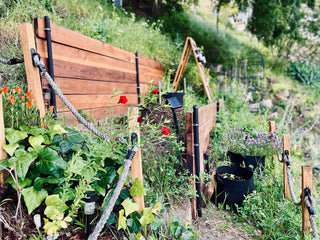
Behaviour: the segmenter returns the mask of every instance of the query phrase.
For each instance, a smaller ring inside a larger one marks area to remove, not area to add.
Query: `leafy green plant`
[[[309,63],[305,61],[301,61],[299,58],[298,60],[294,62],[290,62],[289,73],[292,77],[301,83],[304,84],[314,87],[319,87],[320,81],[320,66],[315,64]]]

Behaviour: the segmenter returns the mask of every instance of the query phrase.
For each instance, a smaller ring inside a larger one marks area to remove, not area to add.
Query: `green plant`
[[[320,81],[320,66],[315,64],[309,63],[305,61],[301,61],[299,58],[298,60],[294,62],[290,62],[289,73],[293,78],[303,84],[305,84],[314,87],[319,87]]]

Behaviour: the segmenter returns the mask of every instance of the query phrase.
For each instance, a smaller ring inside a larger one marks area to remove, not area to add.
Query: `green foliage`
[[[290,62],[289,73],[293,78],[303,84],[310,85],[308,86],[315,87],[319,87],[320,81],[320,66],[315,64],[309,63],[305,61],[301,61],[299,58],[298,60],[294,62]]]

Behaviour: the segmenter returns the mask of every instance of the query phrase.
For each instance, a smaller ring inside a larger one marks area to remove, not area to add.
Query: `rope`
[[[94,230],[90,235],[88,239],[89,240],[97,240],[99,235],[100,234],[112,211],[114,207],[115,203],[118,198],[120,194],[120,192],[123,186],[129,171],[129,169],[131,165],[133,156],[137,152],[138,148],[136,146],[129,150],[128,151],[128,155],[126,160],[124,160],[125,163],[124,168],[119,181],[118,182],[111,198],[99,221],[96,226]]]
[[[24,55],[20,56],[19,57],[8,60],[1,57],[0,58],[0,62],[7,65],[12,65],[20,63],[23,63],[24,61],[24,57],[22,56]]]
[[[98,136],[103,138],[105,140],[109,141],[110,137],[107,136],[102,133],[87,121],[72,105],[69,101],[64,95],[59,88],[55,83],[49,74],[46,70],[45,66],[39,54],[34,52],[32,55],[33,61],[34,66],[39,68],[41,75],[47,79],[52,88],[57,94],[63,102],[80,122],[91,131]]]
[[[315,220],[315,213],[316,215],[315,208],[315,201],[311,195],[310,189],[306,188],[304,191],[305,193],[304,202],[306,206],[308,209],[309,215],[309,219],[311,226],[312,230],[312,234],[315,239],[318,240],[319,240],[319,234],[318,236],[317,226]]]
[[[302,201],[301,200],[298,202],[293,190],[293,188],[291,176],[291,160],[289,155],[287,154],[285,154],[284,158],[284,162],[285,160],[287,166],[286,169],[288,181],[288,184],[291,196],[293,201],[296,206],[300,206],[302,205]]]

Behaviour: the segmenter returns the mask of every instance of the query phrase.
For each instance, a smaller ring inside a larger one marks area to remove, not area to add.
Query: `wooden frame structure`
[[[134,54],[59,26],[51,23],[50,28],[52,43],[52,55],[55,81],[63,93],[75,108],[96,119],[100,119],[111,114],[126,114],[129,107],[134,107],[138,105],[137,80],[136,58]],[[42,116],[44,115],[45,109],[44,103],[48,101],[44,98],[43,90],[49,87],[45,78],[40,80],[39,71],[32,64],[30,49],[33,48],[40,54],[46,66],[48,61],[47,44],[45,23],[43,19],[37,18],[34,21],[34,31],[32,25],[28,23],[22,23],[20,26],[20,33],[25,61],[25,65],[29,90],[32,91],[33,96]],[[139,55],[139,70],[141,94],[144,95],[148,90],[150,83],[155,84],[161,79],[164,71],[164,67],[161,63]],[[57,111],[59,115],[65,115],[68,119],[72,120],[73,116],[60,99],[56,96]],[[114,96],[119,92],[127,97],[128,101],[126,105],[118,104],[118,98]]]
[[[212,129],[216,122],[217,105],[217,101],[199,108],[199,145],[200,151],[199,149],[200,154],[199,158],[200,162],[200,173],[205,173],[205,168],[204,155],[207,151],[207,149],[210,143],[210,133]],[[194,140],[193,117],[193,112],[187,112],[186,117],[186,126],[187,148],[187,166],[192,175],[194,176],[196,175],[195,164]],[[201,185],[201,192],[205,194],[209,200],[213,194],[214,186],[213,181],[210,182],[210,187],[205,188],[203,182]],[[196,200],[191,199],[192,207],[192,216],[194,220],[197,216],[197,211]],[[193,183],[191,183],[194,188],[195,176],[193,179]],[[214,175],[214,173],[211,174]]]
[[[201,77],[203,85],[205,89],[206,94],[210,102],[213,102],[213,97],[212,93],[210,89],[209,83],[206,78],[204,68],[202,63],[198,58],[199,50],[195,42],[191,37],[187,37],[182,54],[176,73],[174,78],[173,85],[175,91],[177,91],[178,86],[190,57],[191,51],[192,51],[196,61]]]

